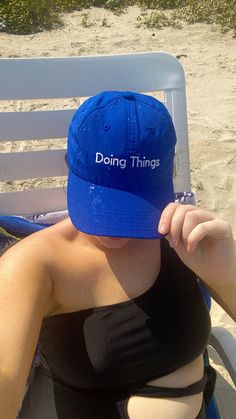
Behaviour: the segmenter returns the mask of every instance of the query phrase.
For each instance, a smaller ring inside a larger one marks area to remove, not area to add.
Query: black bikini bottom
[[[127,412],[127,406],[130,396],[140,396],[154,398],[175,398],[193,395],[203,392],[204,395],[201,409],[196,419],[206,419],[205,412],[205,404],[207,405],[213,395],[216,377],[216,371],[210,366],[205,367],[203,379],[185,388],[169,388],[157,387],[145,384],[141,385],[133,385],[127,389],[123,390],[100,390],[80,389],[66,385],[59,380],[54,380],[46,373],[41,364],[35,371],[34,379],[24,399],[18,419],[129,419]]]

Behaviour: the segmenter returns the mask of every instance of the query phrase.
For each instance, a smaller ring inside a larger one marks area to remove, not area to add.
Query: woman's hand
[[[194,207],[195,206],[170,203],[164,210],[161,216],[158,228],[159,233],[165,235],[169,242],[170,246],[174,248],[176,252],[184,263],[187,266],[208,284],[212,286],[220,284],[224,281],[235,279],[236,285],[236,266],[235,247],[231,228],[227,222],[219,218],[214,214],[205,210]]]

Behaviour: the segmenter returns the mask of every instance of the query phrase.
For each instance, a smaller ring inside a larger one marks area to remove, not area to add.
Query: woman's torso
[[[96,312],[100,318],[102,313],[108,316],[109,308],[118,312],[123,306],[130,311],[129,300],[146,301],[143,296],[151,294],[149,290],[155,289],[158,304],[158,282],[163,283],[168,279],[159,277],[161,266],[161,253],[159,241],[142,241],[142,246],[134,242],[131,247],[116,251],[105,251],[97,246],[84,235],[76,231],[68,219],[43,232],[48,246],[47,258],[50,253],[51,265],[51,274],[53,285],[53,293],[47,309],[46,318],[43,324],[41,337],[43,346],[43,350],[47,352],[47,346],[44,341],[51,337],[47,330],[54,330],[53,335],[57,326],[61,328],[61,335],[63,335],[63,329],[73,324],[73,331],[65,339],[71,339],[74,335],[83,333],[84,329],[79,320],[80,327],[76,331],[76,318],[88,322],[88,318],[95,313],[95,323],[91,322],[91,328],[97,328]],[[201,330],[197,331],[196,312],[193,317],[196,324],[192,325],[190,308],[192,304],[191,298],[196,298],[190,291],[191,297],[189,302],[187,293],[182,299],[186,312],[186,316],[190,316],[189,323],[185,321],[184,313],[179,313],[181,308],[177,305],[173,306],[178,298],[176,294],[177,287],[177,283],[170,280],[164,287],[168,290],[167,300],[164,305],[166,311],[164,316],[162,311],[156,313],[154,317],[163,316],[160,320],[167,323],[158,333],[163,333],[166,327],[170,334],[180,333],[178,346],[186,345],[181,334],[181,328],[189,328],[192,332],[188,350],[191,354],[191,340],[196,332],[200,336]],[[201,355],[196,353],[195,357],[187,357],[185,362],[177,368],[163,374],[154,373],[150,378],[155,385],[178,386],[188,385],[201,378],[203,368]],[[199,313],[203,311],[202,319],[207,323],[205,327],[200,323],[200,328],[205,329],[205,340],[209,331],[208,316],[204,310],[204,304],[196,293],[199,305]],[[99,350],[104,351],[104,345],[99,346],[99,341],[91,357],[95,356],[95,370]],[[95,339],[91,339],[92,334],[90,329],[90,339],[92,347],[96,345]],[[77,339],[70,343],[74,346],[72,352],[76,352],[75,342],[81,342]],[[53,353],[55,348],[49,346],[49,353]],[[126,320],[118,316],[118,323]],[[106,321],[99,319],[100,323],[104,323],[107,329]],[[59,345],[63,344],[63,340],[56,340]],[[175,343],[171,338],[169,342],[170,346]],[[112,326],[107,332],[111,336]],[[108,357],[113,357],[112,353],[108,353]],[[131,309],[135,310],[133,304]],[[176,288],[171,290],[171,286]],[[164,333],[166,337],[169,333]]]

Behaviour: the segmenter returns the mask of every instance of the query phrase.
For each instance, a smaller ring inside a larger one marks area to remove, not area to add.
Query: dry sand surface
[[[216,27],[202,24],[186,25],[180,30],[171,28],[160,30],[137,28],[137,18],[140,14],[140,8],[131,6],[124,15],[116,16],[111,12],[95,8],[81,12],[63,15],[64,27],[52,31],[26,36],[18,36],[0,33],[0,57],[37,57],[87,55],[147,51],[166,51],[178,57],[185,68],[187,87],[190,151],[193,190],[196,192],[198,203],[203,207],[216,212],[230,222],[236,237],[236,41],[231,34],[222,35]],[[223,419],[236,419],[236,395],[232,383],[222,366],[217,356],[211,351],[211,357],[218,371],[217,393]],[[236,326],[230,319],[215,303],[212,312],[213,324],[226,326],[236,337]],[[0,104],[5,110],[7,106],[18,107],[18,103],[8,104]],[[93,25],[88,27],[82,27],[82,19],[86,19],[87,23]]]

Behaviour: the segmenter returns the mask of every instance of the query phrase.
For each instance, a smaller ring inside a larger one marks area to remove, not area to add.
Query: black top
[[[155,282],[148,291],[132,300],[115,304],[69,313],[55,315],[44,319],[40,336],[40,346],[42,354],[48,364],[52,377],[72,386],[83,388],[113,388],[147,381],[167,374],[192,361],[204,351],[209,339],[211,326],[209,313],[198,286],[196,275],[183,264],[174,251],[170,248],[166,240],[161,240],[161,270]]]

